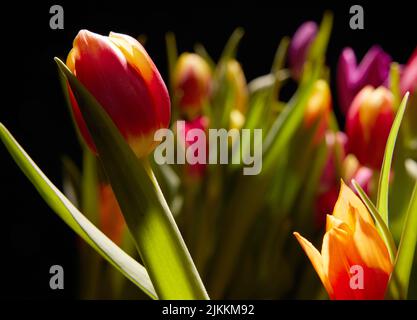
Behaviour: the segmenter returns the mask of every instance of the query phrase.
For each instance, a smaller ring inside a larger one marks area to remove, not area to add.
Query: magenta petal
[[[364,86],[369,85],[376,87],[384,85],[389,73],[390,65],[392,61],[391,57],[378,46],[373,46],[367,53],[358,66],[354,51],[350,48],[346,48],[343,50],[338,62],[337,79],[337,84],[340,108],[342,112],[346,115],[351,103],[356,95]]]
[[[311,44],[314,40],[316,36],[317,32],[317,25],[314,21],[309,21],[304,23],[298,28],[293,37],[291,41],[290,46],[288,50],[288,55],[289,63],[292,73],[297,80],[301,75],[304,63],[307,57],[308,51]]]

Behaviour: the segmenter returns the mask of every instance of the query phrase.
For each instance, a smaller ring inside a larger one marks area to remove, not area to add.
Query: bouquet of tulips
[[[417,296],[411,280],[417,270],[415,254],[417,239],[417,50],[404,66],[397,63],[380,47],[374,45],[359,63],[352,49],[346,47],[340,55],[336,79],[331,79],[325,56],[332,27],[332,13],[325,13],[321,23],[305,22],[292,36],[280,40],[270,72],[248,83],[235,53],[244,32],[239,28],[232,34],[219,59],[215,61],[201,43],[195,46],[195,52],[178,54],[174,34],[167,34],[166,39],[169,77],[164,80],[140,41],[128,35],[114,33],[104,36],[85,30],[79,32],[65,62],[55,57],[64,94],[83,153],[82,167],[78,168],[70,158],[63,158],[64,178],[62,191],[49,180],[4,126],[0,126],[0,136],[13,158],[47,203],[84,241],[79,243],[80,298],[223,299],[322,299],[405,299]],[[283,90],[290,93],[290,99],[284,99]],[[331,93],[331,82],[338,90]]]

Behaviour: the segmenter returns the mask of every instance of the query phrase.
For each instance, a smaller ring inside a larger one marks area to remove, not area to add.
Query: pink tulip
[[[386,143],[395,115],[395,111],[393,107],[393,97],[390,91],[384,87],[380,87],[376,89],[370,86],[365,86],[354,99],[347,115],[346,128],[346,133],[348,137],[348,152],[354,154],[362,165],[368,166],[373,169],[379,170],[382,164]]]

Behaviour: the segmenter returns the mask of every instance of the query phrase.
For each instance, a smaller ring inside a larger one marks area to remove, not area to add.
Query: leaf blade
[[[52,183],[38,167],[5,127],[0,123],[0,138],[17,164],[32,183],[49,206],[83,239],[130,280],[138,286],[153,299],[157,298],[156,294],[145,268],[122,250],[98,229],[80,212],[75,207]]]
[[[407,297],[408,289],[417,242],[417,181],[416,181],[404,224],[401,238],[393,272],[389,282],[388,288],[392,298],[397,299],[406,299]]]
[[[385,150],[383,162],[379,181],[377,197],[377,203],[376,207],[378,211],[383,219],[386,225],[388,225],[388,208],[389,186],[389,182],[392,160],[396,141],[399,131],[403,116],[405,112],[406,107],[409,94],[407,92],[402,101],[398,110],[390,131],[387,142]]]

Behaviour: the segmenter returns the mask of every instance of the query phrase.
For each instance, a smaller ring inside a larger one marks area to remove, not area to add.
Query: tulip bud
[[[403,96],[407,91],[409,91],[411,95],[413,92],[417,90],[417,48],[416,48],[404,69],[401,78],[401,92]]]
[[[354,99],[347,115],[346,130],[349,139],[347,148],[349,153],[353,153],[358,159],[361,164],[379,170],[382,164],[387,139],[395,116],[395,112],[393,106],[393,98],[392,94],[388,89],[381,87],[375,89],[370,86],[365,86]]]
[[[178,100],[178,105],[182,112],[186,113],[191,118],[193,118],[200,113],[201,110],[209,98],[211,87],[211,71],[209,66],[205,60],[197,54],[189,53],[183,53],[179,58],[174,73],[174,88],[176,96]]]
[[[170,102],[167,89],[155,65],[140,43],[132,37],[116,33],[110,33],[108,37],[99,35],[82,29],[74,40],[73,47],[67,58],[67,65],[77,78],[97,100],[108,114],[138,157],[142,157],[152,152],[159,142],[154,141],[154,132],[159,129],[168,127],[170,119]],[[69,93],[75,120],[88,146],[96,153],[96,149],[71,88],[69,88]]]
[[[288,52],[289,65],[293,76],[296,80],[300,79],[307,56],[311,45],[316,37],[318,28],[316,23],[312,21],[309,21],[304,23],[298,28],[293,37],[290,44]]]
[[[319,184],[318,191],[315,202],[315,223],[318,229],[325,225],[326,214],[331,212],[337,199],[339,191],[339,187],[341,176],[337,169],[342,167],[343,160],[345,157],[345,150],[347,142],[347,136],[342,132],[332,132],[330,131],[325,134],[327,151],[327,159],[323,169]]]
[[[316,249],[309,241],[296,232],[294,234],[308,257],[322,282],[331,299],[340,300],[355,300],[384,299],[387,286],[393,267],[387,246],[380,235],[370,214],[365,205],[349,187],[342,183],[337,201],[333,210],[333,214],[327,216],[326,231],[323,240],[321,252]],[[356,279],[360,281],[360,286],[352,286]]]
[[[110,185],[106,184],[101,184],[99,187],[99,219],[100,229],[115,243],[120,245],[122,241],[123,230],[125,226],[125,221],[122,213],[114,194]]]
[[[241,66],[239,62],[235,60],[231,60],[227,62],[226,71],[226,77],[229,84],[231,88],[231,92],[233,93],[233,105],[231,109],[239,111],[243,115],[247,114],[246,113],[248,101],[248,95],[249,95],[245,76]]]
[[[199,150],[205,150],[206,163],[198,163],[192,164],[186,163],[186,172],[189,177],[194,178],[199,178],[204,176],[207,164],[208,154],[208,145],[206,139],[203,140],[194,135],[194,140],[190,141],[187,138],[189,132],[194,129],[198,129],[207,132],[209,125],[209,120],[206,116],[202,116],[190,121],[185,121],[184,126],[180,127],[179,125],[178,127],[181,131],[178,132],[179,137],[185,138],[185,141],[180,141],[185,150],[192,146],[195,151],[194,156],[198,159],[200,155],[198,154]]]
[[[328,126],[330,114],[332,106],[332,102],[330,89],[326,81],[322,80],[317,80],[314,85],[311,95],[308,100],[305,112],[304,120],[304,124],[307,129],[311,128],[313,125],[317,125],[316,130],[316,134],[314,138],[314,142],[319,142],[324,136],[326,130]]]
[[[369,85],[376,87],[383,85],[386,81],[389,75],[390,65],[392,60],[390,56],[386,53],[378,46],[373,46],[367,53],[358,66],[354,51],[350,48],[345,48],[342,53],[339,59],[337,73],[337,84],[340,108],[342,112],[346,115],[351,104],[351,103],[356,95],[364,86]]]

